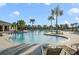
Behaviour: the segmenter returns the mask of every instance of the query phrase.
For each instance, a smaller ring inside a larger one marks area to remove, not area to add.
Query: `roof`
[[[4,21],[2,21],[0,20],[0,25],[9,25],[12,24]]]

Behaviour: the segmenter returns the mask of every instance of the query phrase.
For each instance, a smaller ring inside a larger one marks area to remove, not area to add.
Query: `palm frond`
[[[53,16],[49,16],[48,19],[49,20],[54,20],[54,17]]]
[[[60,16],[64,15],[63,14],[63,10],[60,11]]]
[[[59,9],[59,6],[58,6],[52,10],[52,15],[61,16],[63,15],[63,10]]]

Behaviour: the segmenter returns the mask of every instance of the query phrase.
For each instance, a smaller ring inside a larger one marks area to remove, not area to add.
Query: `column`
[[[5,28],[4,24],[3,26],[2,24],[2,30],[4,33]]]
[[[11,29],[11,25],[9,25],[9,32]]]

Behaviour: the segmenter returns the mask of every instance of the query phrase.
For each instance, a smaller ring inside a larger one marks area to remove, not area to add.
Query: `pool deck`
[[[8,38],[12,35],[6,34],[4,32],[3,36],[0,36],[0,50],[2,50],[6,48],[8,48],[14,46],[16,45],[14,45],[10,42],[9,42]]]
[[[68,39],[57,44],[55,45],[67,45],[65,46],[71,47],[72,44],[79,43],[79,33],[76,33],[67,31],[63,31],[63,34],[58,34],[59,36],[63,36],[68,38]],[[48,44],[52,46],[54,44]],[[73,49],[74,49],[74,48],[73,47]]]
[[[64,34],[62,36],[68,37],[68,40],[63,42],[64,43],[60,43],[66,45],[71,46],[72,44],[79,43],[79,34],[75,34],[72,32],[65,32],[64,30]]]

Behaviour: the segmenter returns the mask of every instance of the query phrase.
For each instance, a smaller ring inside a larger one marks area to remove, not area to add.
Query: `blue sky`
[[[48,25],[46,24],[50,25],[50,21],[48,21],[48,16],[52,15],[51,14],[51,9],[55,8],[58,4],[61,10],[62,8],[63,12],[63,15],[58,17],[58,24],[63,24],[68,23],[66,24],[72,23],[79,22],[79,4],[75,4],[69,3],[71,4],[65,3],[61,4],[60,2],[60,4],[56,3],[51,3],[53,4],[47,3],[36,3],[38,4],[28,3],[29,4],[25,3],[27,4],[23,3],[17,3],[11,4],[13,3],[9,4],[11,3],[8,4],[4,3],[5,4],[0,4],[0,20],[7,21],[8,22],[12,22],[10,23],[15,22],[16,22],[20,19],[24,19],[22,20],[26,21],[26,24],[30,24],[29,21],[30,18],[34,18],[36,20],[35,23],[37,25]],[[53,20],[53,24],[55,24],[55,20]]]

